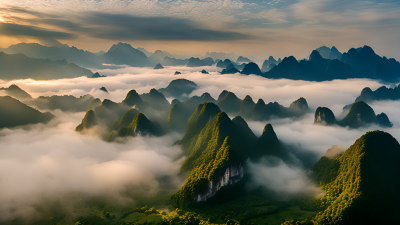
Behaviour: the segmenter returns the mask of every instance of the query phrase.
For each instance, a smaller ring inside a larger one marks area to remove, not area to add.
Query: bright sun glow
[[[5,22],[4,18],[3,20],[3,17],[0,16],[0,22]]]

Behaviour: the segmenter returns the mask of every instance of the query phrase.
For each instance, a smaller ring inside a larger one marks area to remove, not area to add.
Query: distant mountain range
[[[206,66],[213,65],[214,61],[212,58],[208,57],[204,59],[195,58],[179,59],[174,58],[173,55],[165,51],[157,50],[153,53],[149,53],[142,48],[133,48],[130,44],[119,42],[119,43],[112,45],[107,52],[99,53],[95,53],[77,48],[72,46],[64,45],[50,46],[46,46],[35,43],[21,43],[7,47],[9,48],[2,49],[3,52],[9,54],[23,54],[28,57],[33,58],[55,60],[65,60],[68,62],[87,68],[96,68],[100,69],[109,67],[106,64],[127,65],[137,67],[152,67],[158,64],[166,66],[186,65],[191,67],[196,66]]]
[[[22,54],[7,54],[0,51],[0,78],[6,80],[30,78],[37,79],[51,79],[70,78],[82,76],[92,76],[93,74],[90,70],[80,67],[73,63],[69,63],[65,60],[58,60],[56,61],[47,59],[31,58],[26,56]]]
[[[324,81],[336,79],[361,78],[367,78],[393,82],[399,81],[400,75],[400,63],[394,59],[389,59],[385,57],[378,56],[368,45],[357,49],[353,48],[344,53],[340,53],[334,46],[331,48],[324,46],[312,51],[308,60],[304,59],[299,61],[293,56],[286,57],[282,60],[276,60],[272,57],[264,61],[261,69],[253,62],[247,63],[241,70],[233,63],[227,60],[219,61],[217,66],[225,69],[221,71],[222,74],[235,73],[259,75],[268,78],[278,79],[283,78],[297,80],[320,81]],[[251,65],[251,69],[247,68]]]
[[[21,43],[5,48],[0,56],[0,65],[4,66],[2,72],[7,80],[13,77],[22,78],[31,76],[38,79],[52,79],[50,77],[69,77],[87,75],[93,73],[80,67],[101,69],[113,65],[126,65],[138,67],[153,67],[159,64],[158,68],[165,66],[179,66],[198,67],[215,65],[222,69],[221,74],[231,74],[239,72],[243,74],[253,74],[275,79],[284,78],[298,80],[323,81],[337,79],[360,78],[368,78],[391,82],[399,81],[400,63],[394,59],[379,56],[368,46],[357,48],[351,48],[348,52],[340,53],[335,46],[330,48],[323,46],[313,51],[310,55],[309,59],[299,60],[292,56],[286,57],[282,60],[271,57],[264,61],[261,68],[247,57],[239,56],[235,62],[229,59],[215,59],[208,57],[203,59],[195,57],[180,59],[175,58],[168,52],[156,50],[153,54],[142,49],[133,48],[130,44],[120,42],[111,46],[107,52],[101,53],[94,53],[66,45],[50,46],[45,46],[33,43]],[[29,73],[23,69],[15,66],[24,64]],[[11,59],[14,64],[9,65]],[[54,72],[58,70],[58,75]]]
[[[369,87],[365,87],[361,92],[359,96],[356,98],[355,102],[359,101],[370,102],[382,100],[399,100],[400,98],[400,85],[399,85],[392,88],[387,88],[386,86],[382,86],[377,89],[373,91]]]
[[[393,58],[389,59],[385,57],[378,56],[368,45],[357,49],[353,48],[342,54],[333,47],[329,50],[323,47],[313,51],[310,56],[309,60],[304,60],[298,61],[292,56],[284,58],[281,63],[271,69],[271,70],[264,74],[265,77],[272,78],[285,78],[299,80],[322,81],[336,79],[359,78],[368,78],[392,82],[399,81],[400,63]]]

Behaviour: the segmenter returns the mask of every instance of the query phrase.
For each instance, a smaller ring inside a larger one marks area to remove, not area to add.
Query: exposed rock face
[[[315,113],[315,117],[314,122],[316,124],[331,125],[336,123],[336,121],[335,117],[333,113],[329,108],[323,107],[318,107]]]
[[[206,201],[215,195],[221,188],[238,183],[239,182],[243,179],[244,175],[244,170],[243,166],[232,166],[226,168],[224,175],[219,178],[218,181],[210,181],[208,184],[208,188],[206,192],[200,193],[196,195],[195,200],[197,202],[202,202]]]

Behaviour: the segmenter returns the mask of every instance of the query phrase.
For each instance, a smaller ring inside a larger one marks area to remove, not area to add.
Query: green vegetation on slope
[[[390,224],[398,222],[400,218],[398,212],[400,208],[398,204],[400,197],[397,192],[400,188],[400,181],[398,178],[400,175],[400,145],[390,134],[380,131],[375,131],[367,133],[358,139],[346,152],[334,159],[336,162],[324,160],[317,163],[312,170],[317,171],[317,178],[326,192],[321,201],[326,208],[315,217],[315,222],[319,224]]]

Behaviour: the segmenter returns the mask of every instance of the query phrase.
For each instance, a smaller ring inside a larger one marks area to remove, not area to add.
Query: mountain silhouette
[[[140,67],[146,66],[149,64],[148,59],[144,53],[132,47],[130,44],[120,42],[117,44],[112,45],[110,49],[104,54],[104,62],[108,64],[125,65]]]
[[[30,124],[42,123],[46,123],[51,120],[54,116],[50,113],[42,113],[34,108],[30,107],[16,99],[9,96],[0,96],[0,128],[8,128]]]

